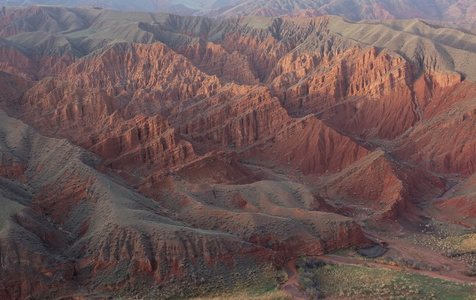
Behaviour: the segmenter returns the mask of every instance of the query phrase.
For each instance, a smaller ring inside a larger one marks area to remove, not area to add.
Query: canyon
[[[451,223],[474,226],[476,143],[476,35],[473,31],[417,19],[405,20],[354,21],[336,16],[266,18],[254,16],[213,19],[160,13],[123,12],[94,8],[71,8],[47,6],[5,7],[0,12],[0,199],[4,208],[0,214],[0,299],[127,296],[178,298],[266,278],[274,282],[281,269],[290,261],[303,255],[318,256],[337,249],[369,246],[372,242],[365,229],[407,230],[429,211]]]

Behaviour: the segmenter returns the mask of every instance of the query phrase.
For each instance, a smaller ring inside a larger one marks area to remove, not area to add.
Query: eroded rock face
[[[288,127],[282,131],[272,139],[268,140],[266,144],[250,153],[250,157],[258,156],[264,161],[281,165],[289,165],[301,171],[303,175],[316,174],[321,174],[338,171],[357,161],[371,152],[349,138],[338,133],[314,117],[310,117]],[[274,145],[269,148],[269,144]]]
[[[168,124],[160,115],[149,117],[143,115],[126,121],[120,118],[111,118],[110,122],[124,123],[121,127],[112,132],[102,133],[91,137],[91,150],[102,157],[106,166],[116,169],[133,169],[145,165],[152,165],[156,168],[163,169],[168,169],[178,165],[182,165],[195,158],[193,146],[188,142],[180,139],[179,135]]]
[[[395,144],[396,148],[395,152],[398,157],[406,156],[417,164],[444,174],[460,174],[467,177],[476,171],[474,154],[476,143],[474,136],[474,123],[475,109],[473,101],[475,96],[474,88],[476,84],[466,81],[462,82],[459,74],[440,74],[426,73],[416,83],[416,96],[423,121],[417,124],[413,131],[400,137]]]
[[[220,273],[222,262],[232,266],[241,260],[248,260],[262,265],[272,261],[273,250],[249,243],[233,235],[212,231],[194,229],[182,222],[171,219],[160,205],[115,182],[90,166],[98,163],[98,158],[90,155],[64,140],[45,138],[23,124],[8,117],[2,112],[2,145],[12,148],[19,139],[23,147],[15,148],[17,157],[28,166],[23,175],[24,183],[12,178],[2,178],[1,201],[6,211],[2,215],[0,242],[2,265],[2,282],[0,290],[5,299],[40,297],[47,295],[66,295],[61,289],[71,289],[77,292],[91,285],[121,290],[125,286],[136,283],[143,274],[148,282],[157,284],[167,282],[175,277],[181,280],[185,276],[205,276],[207,281]],[[198,270],[202,270],[206,274],[200,274]]]
[[[319,255],[336,248],[362,244],[367,241],[358,225],[349,219],[330,213],[316,212],[303,219],[303,224],[295,223],[294,213],[277,213],[259,208],[258,202],[254,212],[246,215],[230,207],[228,211],[209,205],[207,197],[199,198],[188,196],[195,188],[178,186],[161,190],[161,196],[154,201],[139,194],[95,170],[92,166],[100,164],[101,160],[64,140],[42,137],[32,129],[2,113],[1,142],[7,149],[16,149],[16,159],[23,162],[25,167],[20,177],[2,173],[1,201],[6,209],[2,216],[0,243],[2,263],[2,275],[1,295],[6,299],[37,297],[52,295],[65,296],[84,293],[87,288],[92,285],[101,290],[123,291],[126,287],[139,287],[144,281],[153,286],[174,282],[179,285],[213,285],[214,279],[237,270],[246,273],[269,263],[279,266],[291,258],[307,253]],[[234,200],[225,196],[220,199],[224,205],[234,205]],[[171,288],[165,287],[161,293],[177,293]],[[5,164],[13,153],[7,152],[3,154]],[[329,225],[324,220],[332,220],[332,230],[325,230]],[[241,199],[250,203],[256,198],[252,192],[251,199]]]
[[[231,285],[233,272],[244,280],[264,266],[278,266],[301,255],[319,255],[338,248],[367,244],[359,224],[367,219],[380,225],[416,214],[415,203],[439,196],[458,178],[465,181],[457,196],[447,200],[447,205],[471,210],[472,185],[475,169],[475,83],[457,73],[466,70],[458,55],[450,65],[440,50],[455,46],[418,21],[397,21],[389,31],[388,25],[349,23],[341,18],[283,19],[246,18],[219,20],[136,13],[119,18],[109,11],[38,7],[4,10],[0,16],[0,106],[3,111],[0,116],[0,200],[6,208],[0,215],[1,292],[3,298],[43,297],[49,291],[65,297],[77,295],[88,297],[87,290],[92,286],[105,293],[116,292],[135,294],[144,282],[163,295],[178,295],[172,284],[191,292],[196,286]],[[391,39],[421,28],[417,50],[393,43]],[[461,47],[456,52],[471,58],[471,52]],[[370,28],[382,33],[362,36]],[[355,39],[349,39],[347,30],[355,31]],[[452,218],[461,223],[461,213]],[[418,56],[430,49],[428,57]]]

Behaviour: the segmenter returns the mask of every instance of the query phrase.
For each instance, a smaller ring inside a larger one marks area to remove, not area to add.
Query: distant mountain
[[[13,6],[27,6],[36,4],[43,5],[80,6],[89,6],[128,11],[168,12],[183,15],[203,15],[220,18],[225,17],[248,16],[252,15],[269,17],[284,16],[307,16],[338,15],[355,21],[366,19],[405,19],[418,18],[452,22],[463,24],[474,24],[476,20],[476,2],[464,0],[421,0],[417,1],[399,0],[274,0],[201,0],[197,1],[185,0],[145,0],[129,1],[121,0],[117,1],[107,0],[82,0],[78,1],[70,0],[63,1],[59,0],[1,0],[0,5]]]
[[[117,1],[109,0],[81,0],[77,1],[71,0],[6,0],[4,1],[0,1],[0,5],[11,6],[28,6],[32,5],[65,6],[71,7],[80,6],[90,6],[95,7],[108,8],[117,10],[130,11],[152,11],[156,9],[150,0],[145,0],[127,1],[121,0]]]
[[[342,16],[352,20],[373,19],[402,19],[419,18],[446,21],[467,23],[476,21],[476,4],[474,1],[456,0],[421,0],[417,1],[399,0],[286,0],[276,0],[272,1],[262,0],[247,0],[232,8],[219,12],[220,16],[254,15],[265,16],[278,16],[282,15],[303,16],[336,15]]]
[[[56,6],[79,7],[84,6],[99,7],[108,9],[112,9],[124,11],[135,11],[158,12],[169,12],[183,15],[202,14],[212,10],[227,8],[231,8],[233,4],[241,3],[244,0],[199,0],[195,1],[187,0],[138,0],[134,1],[118,0],[81,0],[77,1],[73,0],[1,0],[0,5],[11,6],[49,5]]]

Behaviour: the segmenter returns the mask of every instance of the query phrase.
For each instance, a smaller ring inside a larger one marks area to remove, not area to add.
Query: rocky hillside
[[[30,7],[2,9],[0,20],[0,200],[7,209],[2,212],[0,232],[1,279],[0,299],[43,297],[54,292],[58,297],[123,295],[172,297],[232,285],[266,276],[258,270],[268,269],[272,274],[291,259],[304,255],[318,255],[335,249],[369,243],[360,226],[364,223],[383,227],[419,216],[421,202],[440,196],[456,184],[458,188],[456,197],[446,199],[450,205],[471,205],[476,167],[475,70],[469,62],[476,61],[476,36],[468,31],[439,27],[420,20],[373,22],[352,22],[339,17],[214,19],[160,14],[119,12],[89,8]],[[456,213],[447,217],[458,223],[465,215]]]

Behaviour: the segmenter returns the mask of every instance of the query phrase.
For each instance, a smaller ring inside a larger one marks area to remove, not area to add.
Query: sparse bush
[[[458,251],[452,251],[450,252],[446,255],[446,256],[450,258],[458,257],[464,255],[465,253],[466,252]]]
[[[415,261],[413,263],[412,261],[411,268],[418,270],[423,270],[423,264],[421,262]]]
[[[440,268],[436,266],[430,266],[430,270],[433,272],[439,272],[440,270]]]
[[[301,256],[301,258],[296,262],[296,266],[299,270],[299,268],[306,269],[313,269],[325,266],[327,263],[321,259],[310,258],[306,256]]]
[[[313,272],[319,268],[324,267],[328,267],[327,263],[320,259],[310,258],[303,255],[296,263],[299,275],[299,281],[301,285],[305,291],[311,299],[320,299],[325,297],[321,290],[318,282]]]
[[[469,270],[466,270],[460,271],[460,273],[466,276],[471,277],[476,277],[476,268],[475,266],[471,266],[470,265]]]
[[[476,271],[467,270],[464,270],[460,271],[460,273],[466,276],[471,277],[476,277]]]

